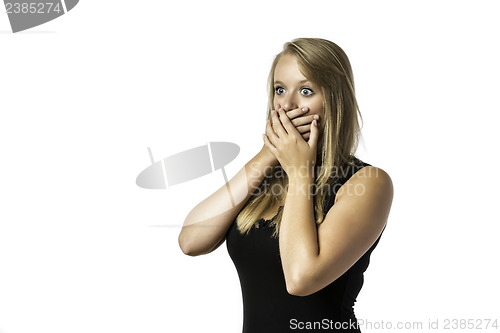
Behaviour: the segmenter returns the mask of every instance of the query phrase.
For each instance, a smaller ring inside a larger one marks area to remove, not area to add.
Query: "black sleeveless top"
[[[243,333],[320,332],[360,332],[353,308],[357,296],[363,284],[363,275],[369,264],[370,255],[378,243],[381,235],[366,253],[348,270],[331,284],[308,296],[297,296],[287,293],[284,275],[281,264],[278,238],[273,238],[272,220],[265,220],[260,218],[245,237],[237,230],[236,219],[228,230],[226,237],[227,250],[235,266],[240,279],[243,302]],[[325,215],[333,205],[337,191],[351,176],[362,168],[371,165],[358,160],[356,167],[349,166],[343,178],[338,181],[332,194],[326,197],[327,204],[323,207]]]

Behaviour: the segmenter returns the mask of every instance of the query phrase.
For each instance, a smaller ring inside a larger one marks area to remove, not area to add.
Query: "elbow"
[[[287,291],[290,295],[297,296],[307,296],[313,293],[309,291],[304,280],[304,279],[299,278],[297,277],[293,279],[286,280],[286,287]]]
[[[192,245],[191,247],[188,241],[184,239],[182,232],[179,235],[178,239],[178,243],[180,248],[183,253],[183,254],[194,257],[200,255],[200,254],[193,250]]]
[[[290,284],[287,284],[286,287],[288,294],[292,295],[293,296],[302,296],[298,290],[295,286],[291,286]]]
[[[184,254],[188,256],[195,257],[206,253],[202,253],[194,251],[189,247],[184,245],[180,245],[181,250],[183,253]]]
[[[308,293],[299,285],[295,284],[291,285],[287,284],[287,291],[290,295],[297,296],[307,296],[311,294],[312,293]]]
[[[207,254],[211,252],[207,247],[200,245],[200,243],[195,240],[183,237],[182,231],[178,238],[178,243],[181,250],[185,255],[189,256],[194,257]]]
[[[320,278],[314,273],[314,269],[310,267],[299,269],[294,274],[284,275],[286,276],[285,280],[287,292],[291,295],[296,296],[308,296],[314,294],[326,286],[321,283]]]
[[[298,276],[294,279],[285,279],[287,292],[291,295],[296,296],[302,296],[302,297],[311,295],[319,291],[328,285],[329,283],[325,284],[325,282],[320,280],[319,277],[304,272],[301,276]],[[340,275],[339,276],[332,281],[335,281]]]
[[[192,255],[190,249],[188,248],[186,244],[182,243],[179,237],[178,243],[180,248],[183,253],[184,254],[190,256]]]
[[[188,256],[196,256],[190,249],[185,246],[180,245],[182,246],[180,246],[182,252],[184,252],[182,253]]]

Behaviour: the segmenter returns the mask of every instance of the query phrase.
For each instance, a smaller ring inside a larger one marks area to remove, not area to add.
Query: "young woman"
[[[276,56],[269,75],[269,101],[266,130],[263,147],[229,182],[194,208],[187,217],[179,237],[179,245],[185,254],[194,256],[212,252],[226,240],[228,251],[236,267],[241,283],[244,311],[243,332],[250,333],[305,331],[327,331],[360,332],[353,306],[363,283],[363,273],[368,267],[370,255],[378,243],[386,224],[393,198],[392,180],[386,172],[354,157],[360,134],[352,71],[348,58],[341,48],[331,41],[314,38],[299,38],[285,44],[283,51]]]

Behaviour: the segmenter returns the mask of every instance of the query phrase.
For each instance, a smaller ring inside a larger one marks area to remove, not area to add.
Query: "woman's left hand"
[[[266,134],[263,135],[264,142],[277,159],[289,178],[301,175],[309,175],[312,177],[314,168],[316,161],[317,143],[319,132],[316,119],[311,125],[310,136],[308,142],[306,142],[281,107],[277,113],[274,109],[271,116],[272,120],[267,122],[266,129]]]

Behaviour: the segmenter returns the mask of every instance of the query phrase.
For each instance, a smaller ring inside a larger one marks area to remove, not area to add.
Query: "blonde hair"
[[[328,40],[316,38],[299,38],[284,44],[283,49],[275,58],[272,64],[268,80],[268,87],[269,95],[268,102],[267,119],[270,119],[271,112],[274,108],[274,75],[276,66],[282,55],[292,55],[296,57],[301,71],[305,77],[320,88],[324,96],[323,109],[324,128],[318,139],[316,164],[320,170],[314,174],[316,192],[313,199],[315,220],[318,226],[324,219],[324,208],[327,195],[332,191],[331,186],[344,176],[342,172],[332,172],[332,170],[344,170],[350,166],[354,166],[358,160],[355,156],[361,134],[357,113],[362,118],[356,99],[355,94],[352,70],[347,56],[339,46]],[[272,175],[266,177],[242,209],[236,219],[238,229],[241,234],[248,234],[254,224],[266,209],[279,203],[283,205],[285,201],[288,178],[279,163]],[[272,237],[278,237],[283,208],[275,218],[275,229]],[[275,194],[273,189],[277,186],[282,189],[280,193]]]

